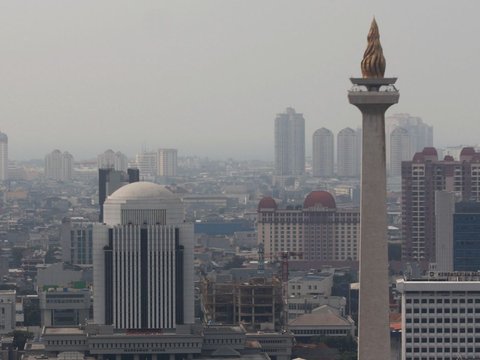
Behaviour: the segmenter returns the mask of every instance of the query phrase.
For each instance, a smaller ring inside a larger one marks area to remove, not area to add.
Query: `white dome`
[[[124,186],[120,188],[108,197],[108,200],[119,200],[123,201],[130,200],[157,200],[177,198],[177,196],[165,187],[154,183],[148,182],[136,182]]]

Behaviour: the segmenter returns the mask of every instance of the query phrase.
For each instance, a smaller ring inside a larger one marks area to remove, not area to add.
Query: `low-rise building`
[[[6,334],[11,332],[15,330],[16,322],[16,290],[0,290],[0,334]]]
[[[78,290],[74,289],[63,288],[61,289],[49,289],[46,291],[39,292],[40,307],[41,315],[41,322],[42,326],[54,327],[77,326],[84,323],[90,318],[91,293],[89,289]]]

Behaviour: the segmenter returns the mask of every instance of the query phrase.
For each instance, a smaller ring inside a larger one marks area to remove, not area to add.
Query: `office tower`
[[[285,251],[298,253],[302,254],[304,260],[342,261],[357,260],[358,254],[359,224],[360,218],[358,209],[337,208],[333,196],[325,191],[312,191],[305,199],[302,207],[293,207],[279,208],[273,198],[265,197],[259,202],[257,212],[257,235],[258,244],[263,244],[265,257],[272,260],[280,253]]]
[[[401,176],[401,167],[402,161],[407,161],[411,159],[410,144],[410,137],[408,132],[405,128],[397,127],[390,133],[390,152],[389,175],[392,177],[396,177]]]
[[[305,120],[302,114],[296,113],[294,109],[289,107],[285,113],[277,114],[275,121],[275,174],[281,176],[296,175],[300,175],[304,174],[305,166]]]
[[[60,233],[60,239],[62,246],[62,262],[78,265],[91,265],[93,262],[92,257],[93,235],[93,223],[87,219],[82,217],[63,218]]]
[[[105,169],[99,169],[99,208],[100,206],[99,222],[103,222],[103,205],[106,198],[121,187],[130,183],[137,182],[139,181],[139,169],[127,169],[127,172],[122,171],[111,168],[107,168]]]
[[[313,176],[318,177],[333,177],[334,173],[334,137],[333,133],[329,130],[325,128],[320,128],[314,132],[313,136],[313,140],[312,167]]]
[[[194,301],[193,268],[193,224],[185,222],[183,205],[180,198],[162,186],[147,182],[136,182],[122,187],[107,198],[104,204],[104,224],[94,224],[94,320],[96,324],[110,324],[117,329],[172,329],[181,324],[191,324],[194,320],[193,305]]]
[[[358,150],[358,144],[357,135],[356,131],[348,127],[343,129],[338,133],[337,138],[337,176],[342,177],[354,177],[358,176]]]
[[[476,272],[480,270],[480,202],[464,201],[455,204],[455,212],[453,216],[453,225],[451,231],[453,230],[453,267],[455,271],[463,271]]]
[[[4,181],[8,179],[8,136],[4,133],[0,133],[0,181]]]
[[[102,154],[99,154],[97,157],[98,169],[104,169],[113,168],[114,170],[121,171],[127,171],[128,164],[128,160],[126,156],[122,153],[118,151],[119,152],[114,152],[113,150],[109,149]]]
[[[157,175],[163,177],[175,177],[177,174],[177,149],[158,149],[157,156]]]
[[[140,178],[144,181],[150,180],[154,180],[157,174],[157,152],[147,152],[145,151],[136,155],[136,166],[140,173]]]
[[[437,230],[435,237],[436,238],[435,243],[435,270],[446,272],[454,270],[453,265],[453,218],[455,210],[455,195],[453,192],[443,191],[435,191],[435,226]]]
[[[66,152],[63,153],[57,149],[46,155],[45,160],[45,177],[49,179],[57,180],[62,181],[67,181],[72,180],[73,176],[73,165],[74,161],[73,157],[70,153]]]
[[[452,156],[446,156],[443,160],[439,160],[436,149],[432,148],[425,148],[422,152],[416,153],[411,161],[402,162],[402,222],[404,242],[403,247],[403,260],[410,261],[435,262],[435,191],[444,191],[453,192],[463,200],[480,201],[480,153],[476,153],[473,148],[467,147],[461,151],[459,160],[455,161]]]
[[[480,320],[480,284],[479,277],[463,277],[459,274],[447,273],[445,277],[440,273],[432,273],[432,278],[426,279],[398,280],[396,288],[402,295],[401,303],[402,311],[402,360],[429,359],[480,359],[480,341],[478,324]]]
[[[363,78],[351,78],[354,87],[348,93],[349,102],[357,107],[362,112],[362,157],[361,190],[360,261],[359,278],[360,282],[359,297],[359,331],[358,360],[368,360],[390,359],[389,295],[388,271],[387,236],[386,186],[385,137],[385,111],[392,105],[398,102],[399,94],[394,85],[396,78],[384,78],[385,60],[380,42],[378,28],[374,18],[368,36],[368,45],[361,64]],[[367,91],[357,91],[362,87]]]

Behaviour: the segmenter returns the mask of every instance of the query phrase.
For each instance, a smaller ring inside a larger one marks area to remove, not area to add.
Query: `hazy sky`
[[[360,112],[348,103],[349,76],[360,76],[360,63],[366,44],[366,38],[372,17],[376,15],[387,65],[386,76],[397,76],[401,103],[391,108],[390,113],[407,112],[421,117],[434,127],[435,145],[480,144],[479,122],[480,116],[480,38],[480,1],[412,1],[230,0],[152,1],[130,0],[5,0],[0,2],[0,130],[9,134],[10,159],[41,158],[55,148],[69,151],[78,159],[91,158],[110,147],[132,156],[142,148],[177,147],[181,155],[273,159],[273,122],[275,115],[290,105],[306,117],[307,156],[311,153],[311,135],[315,129],[325,126],[336,132],[345,126],[356,127],[360,124]]]

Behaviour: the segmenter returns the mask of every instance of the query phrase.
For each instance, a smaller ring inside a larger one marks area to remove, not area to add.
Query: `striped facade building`
[[[97,324],[113,325],[117,329],[175,329],[177,325],[190,324],[194,322],[193,299],[193,224],[184,222],[184,212],[181,200],[167,189],[159,185],[146,182],[137,182],[122,187],[107,198],[104,204],[104,224],[95,224],[94,230],[94,319]]]

